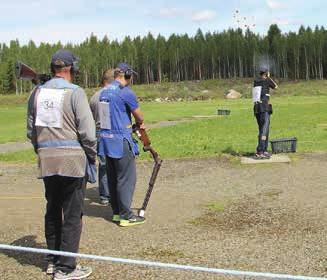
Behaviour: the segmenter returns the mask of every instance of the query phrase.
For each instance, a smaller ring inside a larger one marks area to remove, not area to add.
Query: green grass
[[[10,162],[25,163],[35,163],[37,159],[36,154],[35,154],[33,149],[27,149],[29,150],[24,150],[15,152],[5,153],[0,153],[0,161]]]
[[[163,157],[171,158],[186,157],[193,157],[219,155],[223,153],[232,154],[246,154],[254,151],[257,139],[257,125],[253,115],[251,101],[247,100],[240,100],[231,102],[226,101],[214,102],[204,102],[196,103],[200,112],[212,110],[212,114],[215,114],[215,108],[222,107],[231,109],[231,116],[205,120],[200,120],[171,127],[166,127],[151,130],[150,133],[153,143]],[[295,136],[298,138],[298,152],[327,151],[327,129],[317,124],[327,123],[327,111],[325,110],[327,103],[327,97],[284,97],[284,98],[274,98],[274,113],[271,119],[271,138],[279,138]],[[183,110],[189,109],[193,115],[194,104],[188,106],[184,103]]]
[[[227,100],[220,98],[203,101],[181,102],[141,102],[141,107],[145,114],[146,123],[154,123],[162,121],[187,119],[197,115],[210,115],[215,116],[218,108],[231,109],[231,116],[217,117],[209,119],[199,119],[174,126],[151,129],[149,133],[154,147],[163,158],[205,157],[226,154],[232,155],[252,153],[255,149],[257,138],[257,124],[252,112],[252,104],[251,99],[243,98],[239,100]],[[327,151],[327,93],[326,81],[310,81],[308,82],[291,82],[283,83],[272,99],[274,110],[271,120],[271,132],[270,139],[296,136],[298,140],[297,152],[304,152]],[[12,141],[24,141],[26,133],[26,105],[0,105],[0,144]],[[218,84],[225,83],[224,87],[217,89],[222,91],[228,86],[232,87],[233,80],[228,81],[204,81],[200,83],[190,83],[171,84],[168,89],[173,86],[179,88],[186,84],[190,87],[197,87],[213,89]],[[33,150],[0,155],[0,160],[11,161],[34,161]],[[134,91],[155,89],[159,91],[168,84],[162,85],[136,86]],[[149,154],[142,153],[140,159],[149,159]],[[244,80],[235,80],[235,85],[239,87]],[[252,84],[245,84],[250,88]]]
[[[220,213],[218,212],[222,212],[224,211],[226,206],[225,205],[224,203],[220,202],[213,202],[211,203],[206,206],[209,211],[217,212]]]
[[[22,105],[9,105],[5,106],[0,106],[0,143],[14,142],[25,141],[26,139],[26,106]]]

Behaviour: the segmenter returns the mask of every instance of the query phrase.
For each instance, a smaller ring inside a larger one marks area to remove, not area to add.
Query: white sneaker
[[[92,273],[92,269],[89,267],[78,266],[71,272],[67,273],[63,272],[60,270],[56,271],[54,275],[54,280],[75,280],[84,279],[88,277]]]
[[[47,266],[46,273],[46,274],[51,275],[53,275],[55,271],[55,264],[51,261],[49,261]]]

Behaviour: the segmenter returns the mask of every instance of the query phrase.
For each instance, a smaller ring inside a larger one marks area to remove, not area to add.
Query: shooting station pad
[[[256,159],[253,157],[241,157],[241,164],[256,164],[273,163],[290,163],[291,161],[291,160],[287,155],[281,154],[273,154],[270,159]]]

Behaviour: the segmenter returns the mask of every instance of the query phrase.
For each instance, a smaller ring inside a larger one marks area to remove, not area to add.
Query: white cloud
[[[285,4],[275,0],[267,0],[267,4],[270,9],[275,10],[280,10],[286,7],[286,5]]]
[[[301,25],[301,23],[302,22],[298,21],[292,19],[280,18],[276,18],[271,21],[272,24],[276,24],[280,26],[286,26],[297,25]]]
[[[216,16],[216,12],[211,10],[204,10],[197,12],[193,13],[192,18],[191,16],[192,21],[200,22],[213,20]]]
[[[162,8],[161,10],[160,8],[159,15],[162,17],[166,18],[170,18],[175,17],[181,14],[181,11],[179,9],[175,8]]]

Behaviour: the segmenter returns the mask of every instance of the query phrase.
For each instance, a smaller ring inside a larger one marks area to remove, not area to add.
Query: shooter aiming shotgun
[[[16,77],[17,79],[28,80],[33,81],[31,82],[35,85],[43,84],[50,80],[51,78],[51,76],[47,74],[38,74],[37,72],[27,65],[21,62],[17,62],[15,66],[15,71]]]
[[[139,128],[141,127],[135,124],[133,126],[133,132],[135,133],[142,143],[144,152],[150,152],[152,157],[154,161],[154,164],[147,191],[141,209],[140,208],[138,214],[140,217],[144,217],[147,206],[153,190],[156,179],[162,163],[162,161],[159,156],[157,152],[151,147],[151,143],[149,138],[145,130],[146,129]]]

